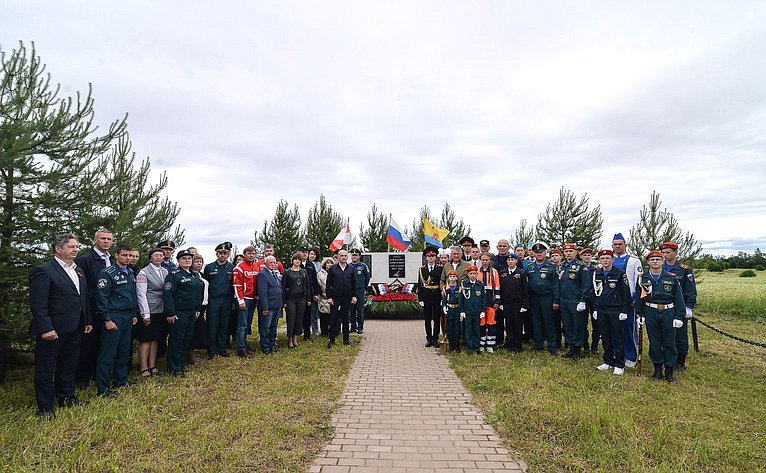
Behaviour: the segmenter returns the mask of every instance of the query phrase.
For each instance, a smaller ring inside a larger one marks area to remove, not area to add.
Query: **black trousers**
[[[426,340],[435,343],[439,341],[441,312],[439,302],[424,302],[423,312],[425,328]]]
[[[44,341],[38,335],[36,339],[35,354],[35,390],[38,410],[53,410],[55,399],[63,400],[70,397],[74,397],[75,385],[75,374],[77,369],[83,335],[83,329],[80,327],[72,333],[60,334],[58,339],[50,341]]]
[[[515,302],[503,301],[505,320],[505,329],[506,333],[505,348],[511,351],[522,352],[522,329],[525,315],[530,312],[521,313],[521,302]]]
[[[330,318],[330,340],[333,344],[342,327],[343,342],[349,342],[349,316],[351,308],[351,296],[347,297],[339,297],[333,298],[333,304],[331,305]]]
[[[554,309],[553,312],[556,348],[561,348],[562,344],[562,322],[561,313],[560,309]]]
[[[302,331],[304,339],[310,338],[311,332],[311,319],[312,305],[317,304],[318,303],[310,298],[311,304],[305,306],[302,321]]]
[[[87,384],[92,380],[96,380],[96,365],[100,348],[101,331],[104,323],[99,317],[94,317],[93,324],[93,330],[88,334],[82,334],[78,358],[75,375],[75,382],[78,384]]]
[[[531,309],[522,314],[522,324],[523,332],[522,339],[523,343],[530,342],[534,337],[533,329],[532,314]]]

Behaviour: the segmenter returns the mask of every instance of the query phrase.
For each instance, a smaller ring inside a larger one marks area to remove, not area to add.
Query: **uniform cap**
[[[531,248],[532,251],[535,252],[542,252],[547,251],[547,247],[543,244],[541,243],[535,243]]]
[[[304,252],[308,252],[310,250],[308,246],[304,245],[302,245],[299,249],[299,251]]]
[[[231,252],[230,251],[233,246],[231,242],[223,242],[216,246],[215,250],[216,252],[221,251]]]
[[[656,250],[651,250],[653,251],[648,252],[646,256],[646,260],[648,260],[652,258],[663,258],[664,260],[664,256],[660,251]]]
[[[512,252],[510,252],[507,257],[507,259],[518,259],[518,255]]]
[[[677,244],[673,242],[663,242],[659,247],[660,250],[662,250],[666,248],[669,248],[674,250],[678,250],[678,244]]]
[[[438,253],[438,249],[434,246],[428,246],[423,250],[423,254],[424,256],[433,255],[437,255]]]
[[[480,242],[480,246],[489,246],[490,244],[488,240],[481,240]]]
[[[350,250],[350,252],[349,253],[353,255],[354,254],[361,255],[361,253],[359,249],[353,248],[355,249]],[[308,251],[308,249],[305,250]]]
[[[158,243],[157,247],[164,249],[175,249],[176,245],[175,241],[169,240],[165,240]]]
[[[474,246],[475,242],[470,236],[463,236],[459,241],[459,243],[461,246],[465,244],[465,243],[469,243]]]
[[[622,234],[623,233],[617,233],[615,234],[614,235],[612,241],[625,241],[625,239]]]
[[[605,255],[613,256],[614,254],[613,250],[609,249],[602,249],[598,251],[598,257]]]
[[[466,269],[466,273],[473,272],[478,272],[478,268],[477,267],[473,265],[469,265]]]
[[[187,256],[191,257],[195,256],[192,253],[187,250],[182,250],[176,255],[176,259],[179,260],[182,258]]]
[[[567,243],[561,247],[565,250],[569,249],[570,250],[577,250],[577,245],[573,243]]]

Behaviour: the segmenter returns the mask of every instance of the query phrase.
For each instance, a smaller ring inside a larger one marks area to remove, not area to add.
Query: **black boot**
[[[686,355],[680,355],[677,357],[677,361],[674,367],[675,371],[685,371],[686,369],[685,363],[686,357]]]
[[[674,368],[669,366],[665,366],[665,379],[670,383],[676,383],[677,381],[673,374],[673,372]]]
[[[574,354],[574,346],[572,345],[568,345],[568,351],[564,354],[561,356],[564,358],[572,358]]]
[[[574,347],[574,351],[571,357],[572,361],[578,361],[581,357],[581,347]]]
[[[654,373],[651,378],[656,380],[660,380],[663,379],[663,368],[662,370],[663,365],[660,363],[654,363],[654,369],[655,369]]]

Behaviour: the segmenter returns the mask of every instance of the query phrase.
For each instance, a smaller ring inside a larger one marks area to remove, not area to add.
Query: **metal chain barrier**
[[[766,348],[766,343],[762,343],[746,339],[732,335],[709,324],[701,320],[695,315],[692,319],[697,321],[706,327],[722,335],[740,342],[756,346],[763,348]]]

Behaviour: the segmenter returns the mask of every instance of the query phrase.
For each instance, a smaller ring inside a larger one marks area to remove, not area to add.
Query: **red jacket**
[[[239,303],[243,303],[245,299],[254,299],[256,295],[256,277],[260,269],[257,262],[250,263],[245,259],[234,268],[233,275],[233,284],[236,297]]]

